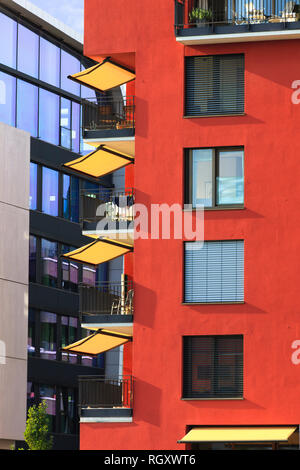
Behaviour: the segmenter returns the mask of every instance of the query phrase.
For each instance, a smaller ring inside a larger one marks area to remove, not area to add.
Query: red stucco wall
[[[258,424],[294,424],[300,422],[300,367],[291,363],[292,341],[300,339],[299,264],[300,212],[300,152],[299,135],[300,107],[291,103],[291,83],[300,77],[300,40],[247,43],[185,48],[176,42],[173,29],[173,0],[114,0],[86,0],[86,23],[85,52],[90,55],[114,52],[136,52],[136,147],[135,182],[137,201],[148,206],[152,203],[183,203],[183,148],[243,145],[245,150],[245,210],[205,212],[205,240],[245,239],[245,305],[182,306],[183,262],[183,244],[181,240],[139,240],[135,242],[134,264],[135,304],[133,354],[134,396],[134,422],[127,424],[81,424],[81,449],[183,449],[175,442],[184,435],[187,425]],[[181,401],[182,373],[182,335],[244,334],[244,400]],[[245,116],[183,119],[184,55],[218,54],[245,53]]]

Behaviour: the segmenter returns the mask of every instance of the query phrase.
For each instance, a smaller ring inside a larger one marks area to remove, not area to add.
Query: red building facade
[[[299,286],[300,193],[299,138],[298,128],[300,109],[293,98],[295,80],[300,80],[300,30],[293,24],[294,29],[249,28],[246,32],[216,32],[206,36],[196,26],[194,35],[174,35],[174,0],[168,0],[85,0],[85,54],[95,60],[110,56],[118,63],[135,70],[136,79],[128,86],[136,101],[135,124],[135,163],[126,169],[127,186],[135,186],[136,201],[151,210],[151,204],[185,204],[185,156],[188,149],[242,148],[244,153],[244,207],[218,207],[204,212],[204,241],[244,241],[244,299],[240,302],[185,302],[184,293],[185,276],[184,239],[137,239],[134,243],[134,253],[125,256],[125,271],[133,277],[135,292],[133,342],[124,346],[124,374],[131,373],[134,379],[133,422],[82,422],[80,426],[80,449],[185,449],[178,441],[194,427],[257,427],[296,426],[300,421],[300,384],[296,356],[295,341],[300,338],[298,294]],[[184,368],[183,342],[186,336],[212,337],[237,336],[242,338],[243,350],[242,356],[243,383],[241,396],[211,397],[186,397],[183,392]],[[232,54],[244,56],[244,112],[224,115],[185,116],[186,93],[185,62],[187,57],[223,56]]]

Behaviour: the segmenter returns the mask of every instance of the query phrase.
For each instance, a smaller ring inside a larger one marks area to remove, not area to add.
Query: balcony
[[[181,43],[187,45],[208,44],[242,42],[283,39],[294,39],[300,37],[300,0],[290,1],[284,0],[175,0],[175,30],[176,40]]]
[[[131,96],[120,98],[109,97],[98,94],[97,98],[86,99],[82,100],[82,110],[83,116],[82,120],[83,132],[83,137],[85,142],[95,147],[99,147],[101,145],[105,145],[113,150],[128,154],[134,157],[135,151],[135,97]]]
[[[133,187],[125,190],[112,190],[108,189],[92,190],[85,190],[81,191],[81,221],[83,234],[89,236],[100,236],[108,238],[112,240],[123,242],[133,245],[133,238],[134,230],[133,226],[134,214],[134,192]]]
[[[134,293],[132,281],[123,279],[121,282],[104,282],[98,283],[94,286],[84,285],[79,285],[81,323],[83,328],[90,330],[107,329],[119,333],[130,335],[133,333],[133,314],[134,310],[133,301]]]
[[[81,423],[98,422],[132,422],[133,406],[133,380],[132,376],[122,376],[115,378],[111,378],[99,376],[79,376],[79,411]]]

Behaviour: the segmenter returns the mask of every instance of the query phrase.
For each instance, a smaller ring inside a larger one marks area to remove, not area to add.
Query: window
[[[57,342],[57,318],[56,314],[48,312],[40,312],[40,332],[41,336],[40,353],[40,357],[44,359],[52,360],[56,360]]]
[[[43,89],[39,89],[39,137],[43,140],[47,142],[51,143],[55,145],[59,145],[59,96]]]
[[[30,162],[30,192],[29,203],[29,207],[32,211],[37,209],[37,164]]]
[[[36,272],[37,252],[37,241],[35,236],[30,235],[29,246],[29,281],[32,282],[36,282]]]
[[[22,72],[32,76],[33,77],[38,78],[39,48],[39,36],[27,28],[20,24],[18,26],[18,53],[17,68]]]
[[[63,316],[61,319],[61,347],[63,348],[77,341],[78,329],[78,319],[74,317]],[[75,364],[77,363],[77,355],[73,353],[62,352],[62,361],[69,362]]]
[[[12,19],[0,12],[0,25],[2,38],[6,38],[0,42],[0,63],[8,66],[14,68],[16,67],[16,51],[17,29],[17,23]]]
[[[67,259],[62,259],[61,262],[62,274],[61,279],[62,277],[62,288],[67,290],[71,290],[73,292],[78,292],[79,276],[79,267],[76,263],[72,261],[68,261]],[[61,254],[65,254],[72,251],[76,249],[75,247],[71,247],[66,245],[62,245],[61,250]]]
[[[42,211],[47,214],[54,216],[58,216],[58,177],[59,175],[57,171],[50,169],[46,167],[42,167]]]
[[[61,142],[61,146],[62,146],[69,149],[71,148],[71,101],[64,98],[61,98],[61,111],[60,124]]]
[[[240,54],[228,55],[202,56],[185,57],[185,116],[212,116],[236,114],[242,114],[244,111],[244,56]]]
[[[244,301],[244,241],[239,240],[235,241],[215,241],[195,242],[185,242],[185,284],[184,301],[187,303],[232,303]]]
[[[37,137],[38,131],[38,88],[35,86],[27,82],[21,80],[17,80],[17,127],[26,131],[30,133],[32,137]]]
[[[0,121],[9,125],[15,126],[16,116],[16,78],[10,75],[0,72]]]
[[[208,148],[204,149],[191,149],[186,151],[185,162],[185,204],[192,204],[193,208],[203,206],[206,208],[243,207],[244,201],[244,150],[241,148],[218,148],[212,149]]]
[[[183,398],[243,398],[243,336],[237,335],[235,336],[188,336],[183,338]]]
[[[46,403],[47,405],[47,413],[49,421],[49,432],[53,432],[52,433],[57,431],[56,420],[56,387],[52,386],[44,385],[40,385],[39,388],[39,394],[41,401]]]
[[[30,309],[29,308],[28,323],[28,344],[27,348],[29,357],[30,356],[34,356],[35,355],[36,347],[36,342],[35,337],[36,339],[36,314],[34,310]]]
[[[41,37],[40,40],[40,80],[54,86],[59,87],[60,83],[60,49],[52,43]]]
[[[58,263],[58,248],[57,243],[42,238],[41,243],[41,250],[42,272],[42,284],[51,287],[57,287]]]
[[[77,223],[79,222],[79,179],[76,177],[63,174],[63,217]]]
[[[68,79],[68,76],[80,72],[80,62],[77,58],[66,52],[63,49],[61,52],[61,88],[69,92],[74,94],[80,96],[80,85],[77,83]]]

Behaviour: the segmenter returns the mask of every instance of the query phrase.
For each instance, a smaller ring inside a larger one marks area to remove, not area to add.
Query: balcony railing
[[[122,129],[133,129],[135,126],[135,97],[133,96],[124,97],[120,99],[116,99],[112,97],[101,96],[101,97],[82,100],[82,126],[85,131],[96,130],[108,130],[113,129],[117,130]]]
[[[133,294],[134,294],[132,281],[126,280],[119,282],[104,282],[98,283],[94,286],[90,286],[81,284],[79,287],[80,299],[80,313],[86,315],[133,315]]]
[[[81,190],[81,222],[94,223],[100,222],[103,219],[108,219],[113,221],[126,222],[132,221],[134,217],[134,192],[133,188],[122,190],[112,190],[108,189],[92,190]]]
[[[206,34],[214,32],[227,32],[223,30],[218,31],[218,26],[245,26],[244,30],[249,29],[251,25],[266,25],[260,29],[268,29],[269,24],[278,29],[282,29],[300,20],[300,0],[254,0],[250,1],[246,0],[175,0],[175,31],[178,35],[180,30],[188,28],[200,28],[201,32],[197,29],[197,35]]]
[[[115,378],[109,378],[101,376],[79,376],[79,409],[88,408],[132,408],[133,404],[133,380],[132,376],[122,376]]]

